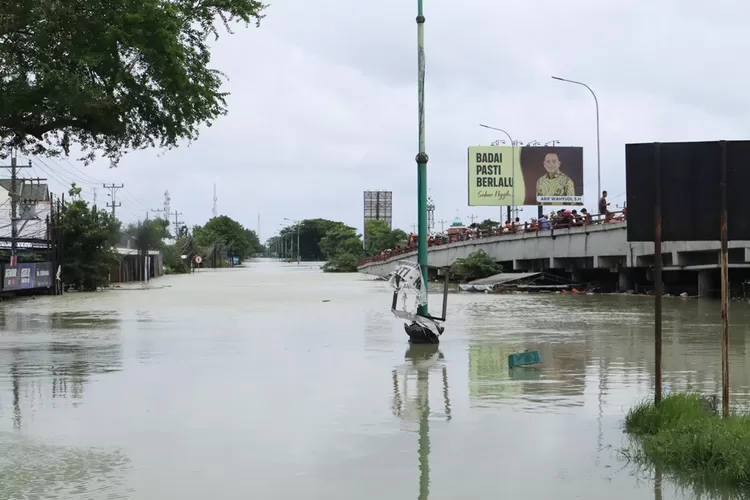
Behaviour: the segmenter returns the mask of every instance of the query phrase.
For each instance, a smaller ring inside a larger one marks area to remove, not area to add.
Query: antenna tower
[[[212,215],[214,218],[217,217],[217,200],[216,183],[214,183],[213,188],[213,202]]]

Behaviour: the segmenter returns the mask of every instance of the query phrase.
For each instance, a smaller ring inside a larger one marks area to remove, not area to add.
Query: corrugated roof
[[[502,273],[486,278],[473,281],[468,284],[472,285],[487,285],[504,284],[519,280],[534,277],[543,273],[538,272],[532,272],[528,273]]]

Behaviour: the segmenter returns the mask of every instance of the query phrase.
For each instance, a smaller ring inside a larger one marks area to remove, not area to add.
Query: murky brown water
[[[0,499],[30,498],[227,499],[492,499],[509,495],[541,500],[661,498],[652,485],[618,460],[617,451],[624,443],[621,422],[626,408],[652,391],[652,300],[634,297],[451,294],[448,325],[439,352],[409,349],[400,322],[390,316],[387,284],[356,275],[323,275],[315,266],[259,262],[247,268],[164,278],[152,283],[165,288],[144,291],[126,290],[9,302],[0,307]],[[665,300],[665,382],[672,390],[690,387],[719,393],[718,304],[675,299]],[[733,385],[738,400],[746,402],[750,381],[747,340],[750,304],[731,304]],[[509,353],[530,343],[543,343],[546,366],[510,375],[505,362]],[[666,482],[662,498],[693,498]]]

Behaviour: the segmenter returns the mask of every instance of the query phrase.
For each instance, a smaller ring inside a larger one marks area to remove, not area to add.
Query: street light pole
[[[284,218],[284,220],[289,221],[295,224],[296,228],[297,238],[297,264],[299,265],[301,260],[300,241],[300,221],[295,221],[291,219],[287,218]]]
[[[425,303],[417,313],[423,316],[428,316],[427,294],[428,276],[427,220],[428,216],[427,207],[427,165],[429,158],[425,151],[425,105],[424,101],[425,73],[424,29],[425,17],[423,11],[423,0],[417,0],[417,15],[416,19],[418,30],[418,136],[419,150],[416,160],[418,169],[417,173],[418,195],[418,260],[422,273],[422,283],[424,291]]]
[[[597,152],[597,190],[598,192],[597,197],[602,195],[601,183],[600,142],[600,128],[599,107],[598,98],[592,89],[586,84],[582,82],[561,78],[562,77],[552,76],[553,79],[560,81],[578,85],[585,87],[590,92],[594,99],[596,110],[596,130]]]
[[[508,132],[503,129],[498,128],[489,126],[484,124],[479,124],[480,127],[486,128],[492,130],[501,132],[507,136],[512,146],[512,177],[513,181],[512,198],[512,205],[515,206],[515,190],[516,192],[515,173],[516,170],[515,165],[515,158],[516,154],[515,152],[516,142],[512,138]],[[507,220],[511,223],[511,208],[509,205],[507,208]],[[502,208],[500,208],[500,218],[502,219],[502,212]],[[502,220],[498,222],[502,223]]]

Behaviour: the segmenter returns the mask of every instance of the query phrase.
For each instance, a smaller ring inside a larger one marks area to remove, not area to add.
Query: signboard
[[[7,291],[22,290],[40,288],[46,288],[52,286],[52,264],[47,261],[42,263],[23,263],[15,265],[4,265],[3,291]]]
[[[473,146],[468,148],[468,205],[473,206],[565,205],[582,205],[584,192],[583,185],[583,147],[524,147],[502,146]]]
[[[235,265],[239,265],[240,263],[240,258],[237,256],[233,256],[232,259],[232,264]]]
[[[750,141],[726,141],[724,154],[721,141],[707,142],[626,144],[626,174],[628,233],[628,241],[655,241],[655,209],[658,199],[660,203],[662,222],[662,241],[716,241],[720,240],[722,162],[724,157],[726,172],[727,200],[728,224],[728,240],[750,240],[750,218],[744,216],[748,195],[744,188],[750,184],[750,170],[746,167],[750,159]]]

